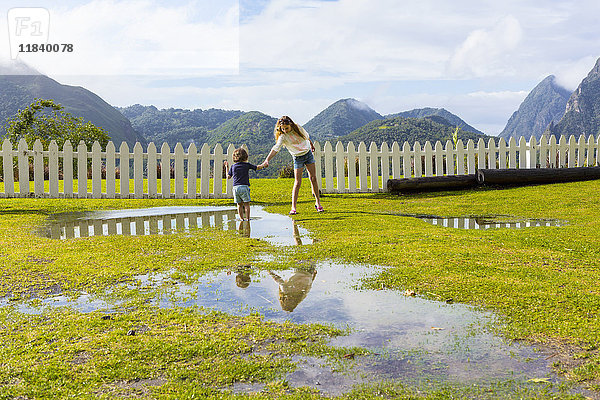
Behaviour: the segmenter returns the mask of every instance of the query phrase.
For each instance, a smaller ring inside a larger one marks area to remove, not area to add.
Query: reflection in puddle
[[[301,264],[294,270],[252,272],[249,268],[240,266],[237,270],[208,274],[191,284],[174,281],[170,273],[154,273],[135,277],[142,287],[162,293],[152,300],[153,304],[163,308],[199,306],[238,315],[247,315],[256,311],[270,320],[281,322],[332,324],[339,328],[350,328],[349,335],[331,339],[331,345],[368,348],[373,354],[369,356],[354,358],[353,369],[345,374],[332,373],[331,368],[309,359],[300,360],[300,368],[287,376],[286,380],[293,386],[315,386],[315,379],[319,381],[318,389],[328,394],[339,394],[357,383],[393,379],[416,383],[429,379],[438,382],[477,384],[499,380],[526,381],[532,378],[544,378],[551,382],[558,382],[557,377],[551,373],[549,355],[528,346],[511,343],[490,333],[486,327],[495,320],[492,313],[482,312],[472,307],[404,296],[397,291],[379,290],[358,290],[355,286],[361,279],[379,273],[380,268],[362,265],[345,265],[329,262]],[[78,299],[57,298],[43,299],[41,308],[67,306],[85,312],[101,309],[110,310],[115,304],[86,294]],[[22,312],[39,312],[40,308],[21,307]]]
[[[432,225],[461,229],[492,229],[503,228],[516,229],[534,227],[551,227],[555,226],[558,227],[567,225],[566,221],[550,219],[525,219],[506,216],[481,216],[459,217],[443,217],[427,215],[411,214],[397,214],[395,215],[418,218]]]
[[[194,229],[205,227],[210,227],[228,230],[239,230],[240,234],[247,237],[263,239],[277,245],[295,245],[312,243],[306,230],[298,227],[291,218],[282,215],[268,213],[258,206],[251,206],[252,221],[236,221],[237,209],[228,207],[182,207],[158,207],[150,208],[70,213],[55,214],[49,217],[46,226],[41,229],[41,235],[53,239],[67,239],[96,236],[120,235],[129,236],[156,235],[163,235],[179,232],[188,232]]]
[[[345,374],[335,373],[330,367],[319,364],[320,360],[304,357],[298,369],[285,378],[292,386],[309,386],[317,388],[326,394],[336,395],[348,390],[355,383],[400,379],[404,382],[419,384],[426,381],[474,384],[511,380],[522,382],[535,378],[559,382],[549,367],[552,357],[532,347],[511,343],[490,333],[486,328],[494,321],[494,315],[468,306],[404,296],[397,291],[381,290],[360,290],[355,287],[361,279],[376,275],[382,268],[372,266],[339,264],[331,262],[305,262],[290,270],[253,271],[250,266],[239,266],[236,270],[207,274],[192,283],[185,283],[172,278],[176,270],[137,276],[129,287],[149,293],[153,304],[163,308],[199,306],[238,315],[260,312],[266,319],[282,322],[332,324],[339,328],[350,328],[350,334],[331,340],[331,345],[368,348],[372,355],[355,358],[353,369]],[[206,226],[239,230],[240,234],[286,245],[309,243],[308,232],[298,228],[289,217],[265,212],[259,207],[252,207],[250,223],[235,220],[236,210],[211,207],[166,207],[149,209],[113,211],[54,217],[45,232],[61,232],[57,237],[67,237],[67,226],[74,238],[78,230],[91,235],[91,227],[98,226],[97,234],[126,234],[127,230],[148,234],[161,225],[164,234],[169,230],[185,230]],[[107,293],[106,297],[84,294],[75,299],[59,296],[43,299],[34,307],[19,303],[14,305],[19,311],[35,313],[57,306],[67,306],[79,311],[110,310],[119,304],[121,300],[109,300],[115,293]],[[233,387],[234,391],[261,390],[254,387]],[[473,220],[479,226],[485,226],[486,222]],[[0,306],[8,305],[8,301],[0,300]]]
[[[346,378],[319,380],[319,389],[331,394],[339,394],[340,385],[346,388],[352,383],[386,379],[401,379],[406,382],[428,379],[466,383],[475,383],[498,379],[525,380],[535,377],[558,381],[549,368],[547,356],[531,347],[512,344],[490,333],[486,328],[494,319],[493,314],[479,311],[472,307],[403,296],[396,291],[378,290],[358,290],[354,287],[361,279],[376,274],[380,269],[372,266],[350,265],[323,262],[304,265],[294,270],[262,272],[240,286],[236,275],[224,272],[204,277],[193,286],[179,285],[178,290],[180,301],[165,297],[156,300],[156,304],[163,307],[200,305],[239,315],[258,311],[269,319],[281,322],[333,324],[337,327],[351,329],[350,334],[332,340],[332,345],[365,347],[377,355],[356,359],[356,370]],[[314,374],[328,375],[326,369],[315,369],[308,376],[304,367],[285,378],[296,385],[314,386]],[[191,291],[196,294],[185,299],[181,295]]]

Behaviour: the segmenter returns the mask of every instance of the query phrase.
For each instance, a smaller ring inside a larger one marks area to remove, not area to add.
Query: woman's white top
[[[299,157],[309,152],[311,149],[310,141],[308,140],[309,136],[307,132],[299,125],[297,125],[304,135],[305,135],[306,139],[299,136],[293,132],[286,134],[285,133],[280,135],[276,143],[272,148],[273,151],[278,152],[281,150],[282,146],[287,148],[290,154],[295,157]]]

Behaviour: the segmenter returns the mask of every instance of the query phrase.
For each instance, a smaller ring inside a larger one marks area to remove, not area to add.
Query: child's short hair
[[[235,149],[233,153],[233,160],[234,162],[247,161],[248,159],[248,154],[245,149],[240,147],[240,148]]]

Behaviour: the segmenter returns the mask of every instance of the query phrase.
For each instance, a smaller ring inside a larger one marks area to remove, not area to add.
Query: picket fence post
[[[52,140],[49,145],[48,156],[49,178],[49,194],[48,192],[50,198],[59,198],[59,151],[58,146],[55,140]]]
[[[333,152],[331,143],[328,141],[326,141],[324,147],[324,155],[325,177],[325,190],[330,193],[333,192],[333,187],[334,189],[333,182]]]
[[[390,155],[390,151],[388,146],[386,142],[383,142],[381,146],[380,152],[381,162],[381,169],[382,185],[379,191],[385,191],[387,187],[387,183],[389,179],[390,175],[390,160],[389,162]]]
[[[402,157],[403,169],[403,176],[404,178],[408,178],[412,177],[412,162],[411,149],[410,145],[406,140],[403,145]]]
[[[216,198],[222,198],[222,172],[224,156],[222,146],[219,144],[217,144],[214,149],[213,174],[213,196]]]
[[[353,142],[349,142],[347,146],[348,166],[348,191],[352,193],[356,192],[356,165],[357,155],[355,147]]]
[[[5,197],[14,197],[14,182],[13,159],[13,148],[12,144],[8,139],[4,139],[2,146],[3,173],[4,185],[4,193]]]
[[[171,188],[170,165],[171,159],[170,148],[168,143],[164,142],[161,147],[160,157],[161,185],[161,197],[169,199],[171,192]]]
[[[370,192],[377,192],[379,187],[378,171],[379,161],[377,146],[375,142],[371,142],[369,149],[369,161],[370,185]]]
[[[200,186],[200,194],[201,198],[209,198],[210,193],[210,157],[211,153],[210,148],[208,144],[204,143],[201,149],[200,155],[201,159],[201,169],[200,173],[201,177]]]
[[[197,184],[197,165],[198,157],[196,144],[192,142],[188,147],[187,156],[187,197],[192,199],[196,198]],[[219,178],[219,182],[221,182],[222,176],[220,169]],[[217,178],[215,175],[215,181]]]
[[[470,138],[467,143],[467,162],[468,174],[474,174],[476,169],[475,162],[476,162],[475,153],[474,141]]]
[[[102,198],[102,179],[101,172],[102,174],[101,165],[101,147],[98,141],[95,141],[92,146],[92,198],[97,199]]]
[[[34,193],[36,197],[42,197],[44,194],[44,169],[43,150],[43,146],[40,140],[41,139],[37,139],[33,146],[33,151],[34,185]]]
[[[367,163],[366,159],[367,155],[366,146],[364,142],[360,142],[358,148],[359,172],[359,192],[367,192]]]
[[[446,174],[449,175],[455,175],[456,173],[454,168],[455,168],[454,156],[455,154],[453,143],[451,140],[447,140],[446,143],[445,147],[446,167]]]

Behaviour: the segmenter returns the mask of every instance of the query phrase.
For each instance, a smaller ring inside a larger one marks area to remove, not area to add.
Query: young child
[[[238,208],[238,213],[242,221],[246,220],[250,221],[250,193],[249,170],[252,169],[257,171],[265,167],[262,165],[257,166],[247,162],[248,158],[248,154],[245,149],[239,148],[233,151],[233,158],[234,164],[229,168],[227,161],[224,162],[225,166],[228,171],[227,176],[228,179],[233,178],[233,188],[234,200]]]

